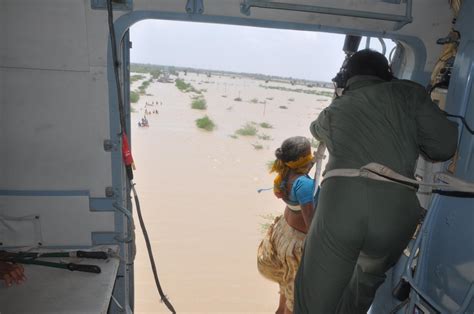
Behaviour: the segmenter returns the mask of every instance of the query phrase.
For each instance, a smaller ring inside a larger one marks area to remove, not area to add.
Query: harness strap
[[[332,177],[363,177],[375,180],[395,183],[415,189],[421,186],[426,186],[433,190],[457,192],[474,193],[474,183],[468,182],[455,177],[447,173],[436,173],[434,177],[440,183],[430,183],[418,181],[404,176],[385,166],[377,163],[370,163],[358,169],[334,169],[326,172],[321,183],[325,180]]]

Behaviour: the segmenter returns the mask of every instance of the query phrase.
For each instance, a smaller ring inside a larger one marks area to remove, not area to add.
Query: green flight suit
[[[306,238],[304,253],[295,282],[295,300],[294,313],[324,314],[335,313],[366,313],[371,304],[377,288],[385,281],[385,272],[396,263],[413,234],[420,216],[420,207],[414,190],[401,185],[362,178],[333,177],[323,181],[314,219]],[[326,170],[345,168],[358,168],[371,162],[380,163],[408,177],[413,178],[417,157],[421,153],[433,160],[447,160],[455,153],[457,142],[457,125],[448,120],[442,112],[431,100],[423,87],[413,82],[404,80],[385,81],[373,76],[355,76],[349,80],[343,95],[332,102],[311,125],[310,130],[314,137],[326,144],[330,155]]]

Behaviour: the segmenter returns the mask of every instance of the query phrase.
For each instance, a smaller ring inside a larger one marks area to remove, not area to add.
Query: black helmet
[[[349,59],[346,65],[346,79],[349,79],[354,76],[359,75],[371,75],[376,76],[386,81],[391,81],[394,77],[391,71],[388,61],[383,54],[373,50],[369,49],[365,49],[357,52],[352,55]]]

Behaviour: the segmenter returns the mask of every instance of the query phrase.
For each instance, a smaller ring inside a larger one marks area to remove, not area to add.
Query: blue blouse
[[[291,205],[301,205],[313,202],[314,188],[314,179],[313,179],[307,175],[302,175],[296,179],[293,183],[287,202]]]

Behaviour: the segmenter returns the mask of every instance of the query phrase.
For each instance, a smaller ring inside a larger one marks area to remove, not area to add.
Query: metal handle
[[[108,257],[107,253],[105,252],[100,251],[96,252],[78,251],[77,250],[76,255],[77,257],[81,258],[100,259],[107,259]]]
[[[101,269],[100,267],[95,265],[79,264],[69,263],[68,265],[67,263],[67,268],[71,271],[76,271],[94,273],[101,273]]]

